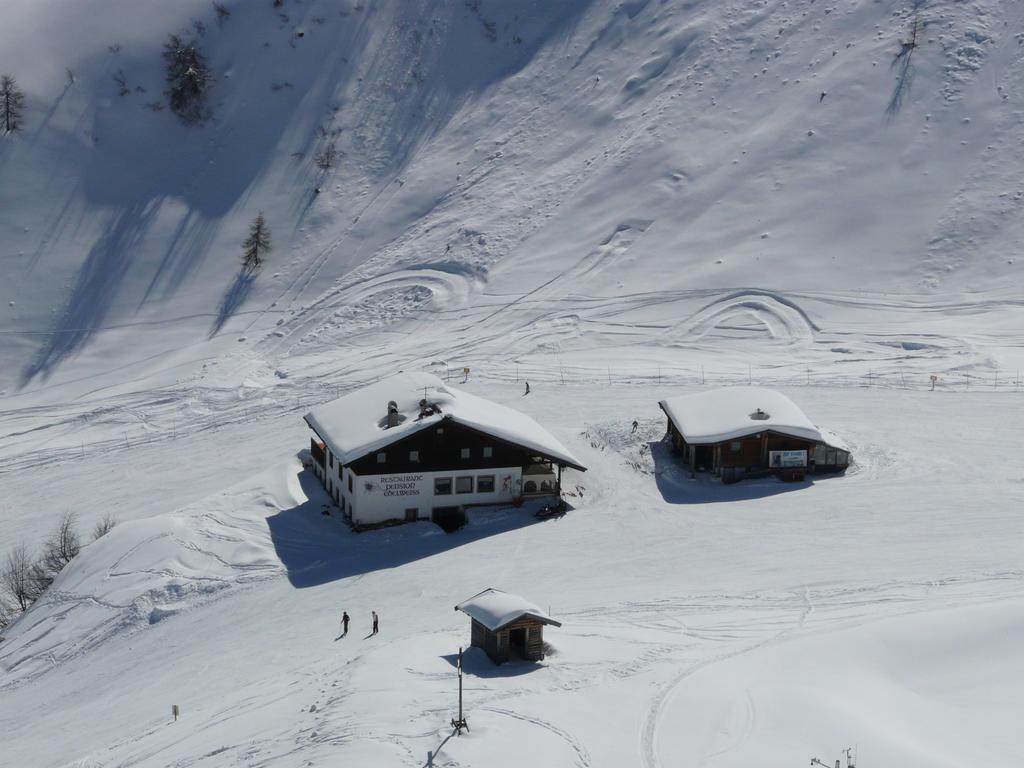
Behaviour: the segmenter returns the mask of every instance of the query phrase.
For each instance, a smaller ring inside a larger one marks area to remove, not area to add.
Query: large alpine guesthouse
[[[431,520],[450,531],[464,523],[468,506],[518,503],[524,499],[560,496],[563,468],[585,471],[585,467],[548,431],[523,413],[445,385],[438,377],[425,373],[400,373],[313,409],[304,419],[314,433],[310,446],[313,469],[353,527],[359,529],[402,521]]]
[[[668,418],[668,433],[673,449],[693,471],[708,471],[727,483],[750,477],[777,475],[790,480],[799,480],[809,473],[844,472],[849,465],[850,455],[846,446],[835,434],[815,426],[797,405],[778,391],[757,387],[730,387],[665,399],[658,403]]]

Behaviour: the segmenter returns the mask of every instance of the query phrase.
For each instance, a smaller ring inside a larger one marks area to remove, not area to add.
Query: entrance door
[[[519,658],[526,658],[526,640],[527,628],[519,628],[509,630],[510,655]]]
[[[466,517],[460,506],[449,506],[445,507],[433,507],[431,517],[432,521],[448,533],[454,532],[463,526],[466,522]]]
[[[693,447],[695,448],[694,465],[693,469],[696,471],[708,471],[712,468],[713,456],[713,446],[709,445],[698,445]]]

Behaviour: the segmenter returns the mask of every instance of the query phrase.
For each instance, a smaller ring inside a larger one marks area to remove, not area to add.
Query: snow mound
[[[12,626],[0,650],[0,668],[19,676],[36,674],[98,646],[115,634],[139,631],[244,584],[280,576],[284,570],[276,551],[266,518],[272,513],[306,502],[289,483],[280,484],[280,472],[260,476],[172,514],[122,523],[102,538],[89,545],[68,565],[42,599]]]

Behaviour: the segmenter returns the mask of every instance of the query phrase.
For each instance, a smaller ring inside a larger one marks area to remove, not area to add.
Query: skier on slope
[[[376,635],[378,632],[378,616],[376,611],[371,611],[372,621],[372,630],[371,634]]]
[[[528,382],[529,381],[525,382],[525,390],[523,396],[530,394],[530,386]]]
[[[343,632],[342,633],[342,637],[347,636],[350,618],[347,612],[343,612],[342,618],[341,620]]]

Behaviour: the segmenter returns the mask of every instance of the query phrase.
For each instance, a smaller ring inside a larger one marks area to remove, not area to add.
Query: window
[[[411,450],[409,453],[409,461],[413,463],[419,463],[419,450]]]
[[[348,478],[348,489],[350,493],[353,491],[353,486],[352,475],[350,471]]]
[[[495,488],[495,476],[491,475],[477,476],[477,493],[493,493]]]
[[[338,475],[339,479],[343,479],[344,468],[340,462],[339,461],[338,468]]]
[[[473,493],[474,479],[472,476],[462,476],[456,478],[456,493],[461,494],[466,494]]]
[[[329,467],[333,469],[334,465],[333,456],[329,449],[328,449],[327,453],[328,457]]]
[[[731,452],[736,453],[740,452],[742,443],[739,441],[732,441],[730,448]]]
[[[536,482],[532,480],[527,480],[524,485],[524,493],[535,493],[537,490],[537,486]]]
[[[405,511],[405,520],[408,522],[415,522],[418,518],[418,508],[407,508]]]
[[[439,426],[436,430],[436,434],[439,435],[443,435],[444,433],[444,428]]]
[[[493,454],[493,448],[490,446],[484,446],[482,449],[483,458],[491,458]]]
[[[382,464],[386,463],[386,452],[379,452],[376,456],[376,460],[378,464]]]
[[[471,448],[460,448],[460,459],[469,459],[471,456]]]
[[[434,491],[435,495],[450,495],[452,492],[452,478],[448,477],[437,477],[434,481],[435,489]]]

